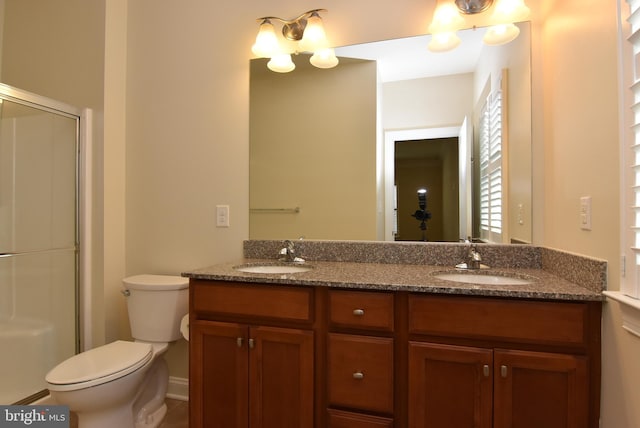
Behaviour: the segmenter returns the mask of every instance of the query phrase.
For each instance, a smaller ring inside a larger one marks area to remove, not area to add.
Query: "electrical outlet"
[[[518,206],[517,220],[519,225],[524,225],[524,206],[521,202]]]
[[[591,196],[580,197],[580,228],[584,230],[591,230]]]
[[[216,205],[216,227],[230,227],[229,214],[229,205]]]

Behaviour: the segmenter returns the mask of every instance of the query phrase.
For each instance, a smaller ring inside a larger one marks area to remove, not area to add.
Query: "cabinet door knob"
[[[489,377],[490,373],[490,369],[489,365],[484,365],[483,368],[483,374],[485,377]]]
[[[239,347],[240,349],[243,345],[243,338],[241,337],[237,337],[236,341],[238,349]]]
[[[364,374],[361,372],[354,372],[352,376],[353,376],[354,379],[359,380],[364,378]]]
[[[506,378],[508,374],[508,371],[507,366],[503,365],[501,365],[501,376],[504,378]]]
[[[362,309],[354,309],[353,312],[354,315],[357,316],[363,316],[364,314],[364,310]]]
[[[252,338],[248,340],[248,345],[250,349],[253,349],[255,346],[255,342],[253,338]]]

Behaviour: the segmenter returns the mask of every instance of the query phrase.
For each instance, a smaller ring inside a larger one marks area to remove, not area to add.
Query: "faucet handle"
[[[285,246],[280,250],[279,254],[282,255],[281,260],[284,260],[289,262],[295,260],[295,246],[292,240],[285,240],[284,243]]]

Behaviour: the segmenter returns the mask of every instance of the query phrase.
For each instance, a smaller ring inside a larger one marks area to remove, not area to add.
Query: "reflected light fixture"
[[[456,32],[464,27],[464,20],[463,15],[471,15],[488,11],[493,5],[493,12],[490,18],[492,25],[487,30],[483,38],[483,42],[488,45],[499,45],[507,43],[515,39],[519,35],[520,29],[513,23],[526,20],[530,12],[523,0],[495,0],[495,5],[493,0],[439,0],[429,30],[432,35],[432,39],[428,46],[429,50],[436,52],[446,52],[455,48],[461,43]]]
[[[302,52],[308,52],[313,53],[310,59],[311,64],[319,68],[331,68],[336,66],[339,62],[327,39],[319,12],[326,12],[326,9],[315,9],[306,12],[295,18],[290,20],[270,16],[256,19],[260,24],[259,31],[252,49],[253,54],[262,58],[271,58],[267,65],[269,69],[275,72],[286,73],[294,70],[295,66],[290,55]],[[272,20],[282,23],[282,37],[278,38]]]

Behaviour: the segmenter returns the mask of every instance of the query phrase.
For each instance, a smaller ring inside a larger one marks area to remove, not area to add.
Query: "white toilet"
[[[59,404],[69,405],[70,410],[77,413],[79,428],[154,428],[158,426],[166,414],[165,396],[168,384],[168,369],[162,354],[166,351],[169,343],[181,337],[180,324],[184,315],[188,313],[188,279],[176,276],[154,275],[138,275],[123,279],[124,288],[123,293],[127,298],[127,303],[132,335],[135,342],[117,341],[78,354],[61,363],[50,371],[45,378],[52,398]]]

